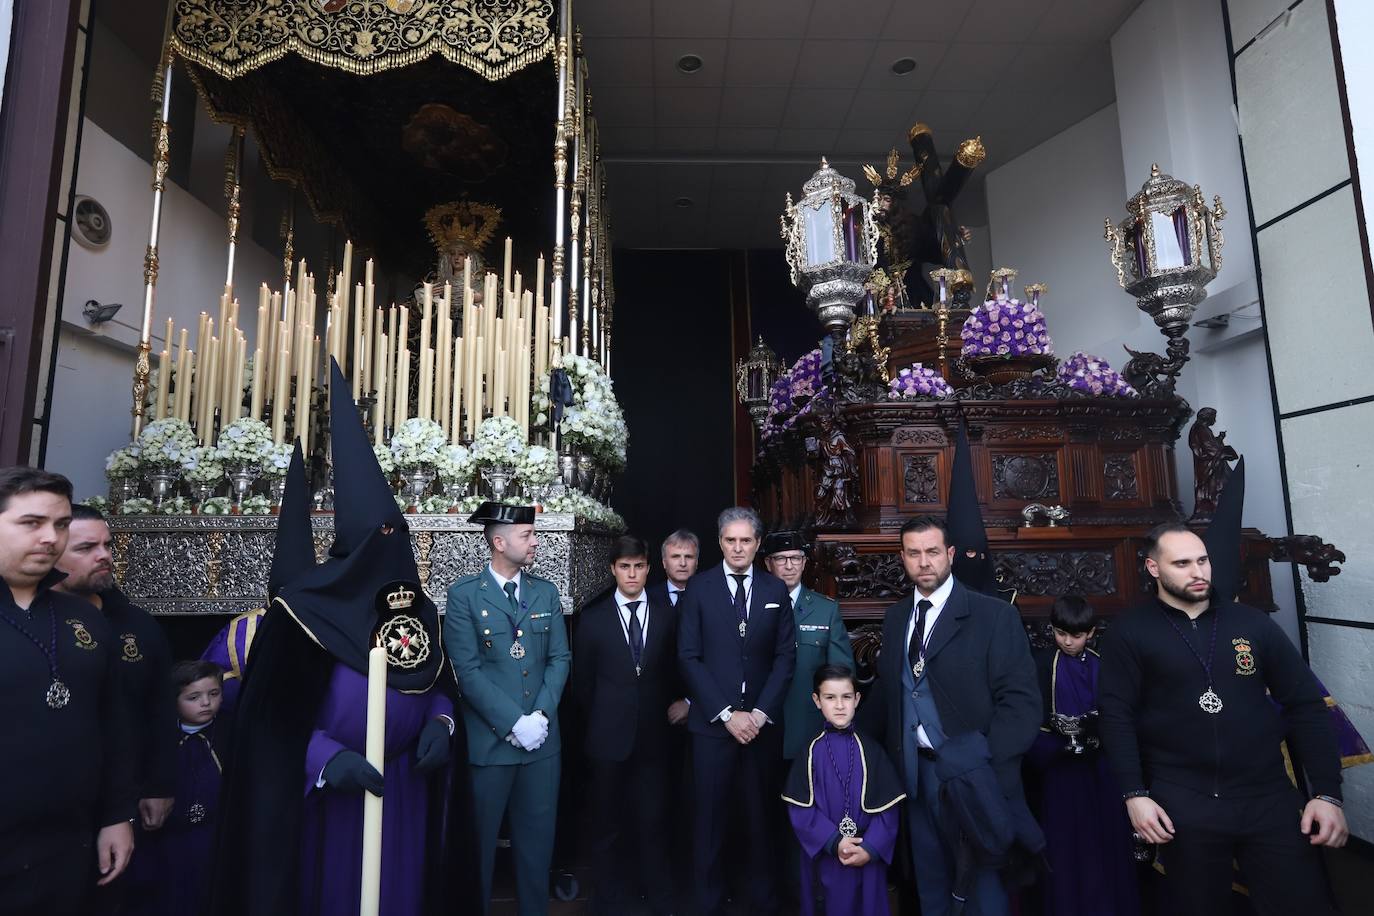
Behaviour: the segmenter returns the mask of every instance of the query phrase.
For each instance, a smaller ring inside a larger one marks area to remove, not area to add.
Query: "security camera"
[[[103,304],[93,299],[87,301],[83,308],[83,314],[89,323],[96,325],[111,321],[123,306],[119,303],[111,303]]]

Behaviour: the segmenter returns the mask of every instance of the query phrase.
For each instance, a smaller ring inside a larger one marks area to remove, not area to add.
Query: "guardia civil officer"
[[[0,914],[7,916],[74,916],[88,912],[87,898],[94,885],[112,883],[126,868],[135,845],[131,823],[137,812],[137,793],[132,770],[117,641],[97,607],[52,588],[65,575],[54,567],[66,546],[71,518],[71,484],[65,477],[25,466],[0,469],[0,674],[0,718],[4,731],[4,753],[0,755]]]
[[[489,907],[497,835],[504,815],[508,817],[520,916],[540,916],[548,912],[548,887],[560,774],[560,737],[557,708],[568,676],[571,656],[557,587],[529,573],[538,544],[534,509],[486,502],[468,521],[483,524],[492,560],[482,572],[461,578],[449,588],[443,638],[463,697],[461,707],[467,735],[477,824],[483,912]]]

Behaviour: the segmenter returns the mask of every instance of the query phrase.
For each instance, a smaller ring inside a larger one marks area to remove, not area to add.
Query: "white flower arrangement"
[[[180,468],[184,456],[198,445],[188,422],[172,417],[153,421],[144,427],[137,441],[139,468],[144,469],[157,469]]]
[[[240,512],[244,515],[270,515],[272,507],[269,498],[263,495],[253,495],[245,498],[240,505]]]
[[[258,463],[263,477],[277,479],[284,478],[289,468],[294,450],[292,444],[268,442],[261,448]]]
[[[506,416],[494,416],[482,421],[477,430],[471,449],[471,455],[478,467],[502,466],[512,467],[523,458],[526,448],[526,435],[515,420]]]
[[[220,460],[226,465],[241,464],[258,464],[261,460],[264,447],[272,445],[272,430],[262,421],[252,417],[243,416],[236,419],[221,431],[218,442]]]
[[[157,511],[161,514],[170,515],[178,515],[191,514],[195,505],[188,497],[182,496],[175,496],[165,500]]]
[[[446,483],[467,481],[471,476],[475,466],[475,462],[470,451],[462,445],[447,445],[441,450],[435,466],[439,479]]]
[[[384,476],[390,479],[396,468],[395,462],[391,450],[385,445],[373,445],[373,451]]]
[[[394,493],[393,498],[399,510],[405,512],[409,507],[409,502],[406,497],[398,493]]]
[[[447,514],[450,504],[450,500],[446,497],[442,495],[431,495],[423,499],[420,504],[420,512],[427,514]]]
[[[622,410],[615,397],[612,381],[598,362],[583,356],[569,355],[562,358],[573,392],[573,402],[564,412],[560,427],[570,444],[579,447],[613,470],[625,465],[628,434]],[[549,380],[546,375],[532,401],[536,414],[534,423],[541,426],[549,421],[551,406],[549,395]]]
[[[110,453],[106,460],[106,477],[111,480],[133,476],[137,473],[141,465],[141,448],[136,444],[131,444]]]
[[[538,445],[531,445],[515,463],[515,477],[528,486],[542,486],[553,482],[558,474],[557,453],[551,449]]]
[[[182,458],[183,478],[193,484],[211,484],[219,482],[224,477],[225,469],[219,458],[219,450],[211,446],[199,446],[192,449]]]
[[[579,491],[572,490],[548,500],[545,504],[545,510],[552,512],[569,513],[583,517],[613,531],[624,531],[626,526],[623,518],[610,508]]]
[[[392,437],[390,445],[395,468],[406,470],[422,467],[433,467],[438,463],[441,452],[447,444],[447,437],[439,423],[425,418],[413,417],[404,421]]]
[[[119,514],[124,515],[138,515],[151,514],[153,511],[153,502],[151,499],[139,497],[124,500],[119,509]]]
[[[82,501],[84,505],[90,508],[103,513],[108,513],[109,509],[109,501],[105,496],[99,495],[94,495]]]
[[[228,515],[231,513],[231,501],[228,497],[220,496],[209,498],[200,504],[199,509],[199,513],[203,515],[215,516]]]

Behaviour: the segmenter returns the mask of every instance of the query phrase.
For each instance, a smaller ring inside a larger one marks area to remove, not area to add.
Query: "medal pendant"
[[[919,658],[912,667],[913,677],[918,681],[922,676],[924,671],[925,663],[924,658]]]
[[[188,810],[188,819],[190,823],[195,824],[201,823],[204,819],[206,815],[206,810],[205,806],[199,803],[193,803]]]
[[[510,656],[514,659],[519,660],[524,658],[526,654],[526,651],[524,647],[520,642],[517,641],[512,643],[509,652]]]
[[[71,696],[70,692],[66,685],[59,680],[54,679],[46,692],[46,703],[49,708],[58,709],[65,707],[70,702]]]
[[[841,820],[838,825],[839,832],[843,837],[851,838],[857,835],[857,824],[847,813]]]
[[[738,625],[738,630],[740,638],[745,638],[747,634],[747,621],[741,620]]]
[[[1222,699],[1217,695],[1213,689],[1209,687],[1199,698],[1199,704],[1203,711],[1214,715],[1219,713],[1223,707]]]

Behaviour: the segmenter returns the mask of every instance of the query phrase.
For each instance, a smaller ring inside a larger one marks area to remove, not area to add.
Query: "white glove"
[[[534,750],[543,743],[548,733],[548,723],[543,717],[533,714],[528,714],[520,717],[512,728],[512,734],[518,746],[528,751]]]

